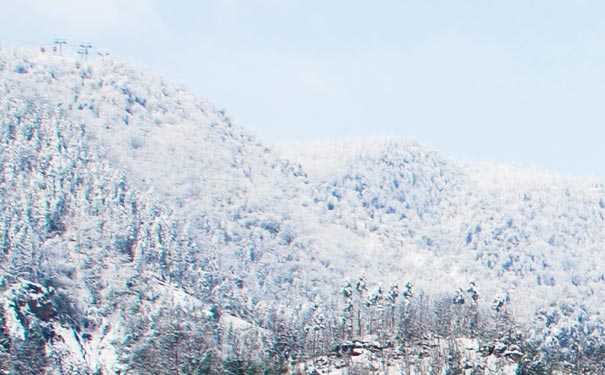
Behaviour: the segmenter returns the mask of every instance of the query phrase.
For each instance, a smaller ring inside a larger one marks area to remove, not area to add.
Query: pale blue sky
[[[605,178],[605,10],[605,2],[584,0],[459,0],[373,0],[200,0],[196,1],[124,0],[29,0],[17,1],[0,0],[0,42],[5,48],[15,43],[34,45],[63,36],[73,44],[88,40],[96,47],[134,60],[171,79],[183,82],[196,93],[227,109],[240,124],[270,142],[388,134],[415,138],[453,157],[537,164],[564,173]]]

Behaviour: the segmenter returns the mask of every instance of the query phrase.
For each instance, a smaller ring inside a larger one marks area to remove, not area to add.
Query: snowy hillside
[[[0,371],[21,373],[66,372],[116,374],[177,372],[210,373],[243,361],[289,367],[293,373],[336,344],[373,335],[379,341],[400,340],[403,332],[419,338],[432,331],[430,338],[400,344],[409,352],[433,344],[431,353],[450,351],[460,342],[484,345],[477,332],[483,332],[503,348],[500,355],[511,363],[531,361],[530,350],[518,355],[521,338],[492,327],[524,327],[524,342],[565,347],[575,353],[569,337],[581,331],[585,337],[599,338],[604,327],[601,301],[605,292],[605,262],[599,256],[604,243],[605,187],[596,181],[567,179],[541,170],[454,161],[421,144],[393,138],[290,146],[274,150],[239,126],[225,111],[138,67],[107,57],[93,63],[35,53],[2,51],[0,61]],[[390,344],[373,346],[401,360],[405,351]],[[447,335],[457,337],[447,345],[438,342]],[[438,321],[450,317],[446,328]],[[426,315],[433,323],[420,324]]]
[[[604,242],[605,186],[596,181],[567,178],[537,169],[481,163],[471,164],[454,162],[423,146],[394,139],[297,145],[290,145],[282,151],[301,163],[315,189],[313,195],[326,203],[333,212],[329,220],[339,222],[363,236],[377,234],[386,245],[380,252],[393,262],[402,258],[396,252],[412,253],[410,261],[399,264],[400,270],[419,283],[438,274],[436,281],[449,281],[461,286],[473,279],[487,294],[508,293],[515,301],[519,313],[532,314],[537,306],[553,303],[564,296],[576,299],[580,294],[587,308],[599,315],[603,314],[598,303],[603,287],[601,276],[605,266],[599,255]],[[420,268],[433,276],[422,275],[422,270],[409,270],[419,256],[425,261]],[[594,296],[594,303],[586,303]]]

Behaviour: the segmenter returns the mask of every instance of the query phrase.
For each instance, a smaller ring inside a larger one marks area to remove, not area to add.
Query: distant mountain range
[[[452,300],[462,293],[487,315],[501,302],[535,342],[562,341],[578,329],[599,338],[604,330],[605,258],[601,256],[605,242],[605,187],[600,181],[568,178],[537,169],[451,160],[425,145],[394,138],[268,146],[235,123],[229,114],[181,87],[120,60],[106,57],[92,63],[28,52],[1,51],[0,60],[0,373],[104,374],[163,373],[173,368],[184,373],[210,373],[214,358],[262,360],[264,351],[288,358],[313,358],[312,354],[293,356],[297,336],[318,351],[337,335],[312,334],[354,318],[354,310],[370,318],[358,327],[357,339],[371,332],[372,318],[389,320],[386,291],[414,286],[415,296]],[[356,294],[342,291],[363,279],[368,284]]]

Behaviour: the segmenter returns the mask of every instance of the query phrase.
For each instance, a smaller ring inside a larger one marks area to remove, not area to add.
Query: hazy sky
[[[388,134],[415,138],[453,157],[537,164],[564,173],[605,178],[605,38],[605,2],[582,0],[373,0],[199,0],[195,1],[125,0],[0,0],[0,44],[5,48],[16,43],[34,45],[64,36],[73,46],[84,40],[111,54],[129,57],[166,77],[184,83],[196,93],[227,109],[239,123],[270,142]]]

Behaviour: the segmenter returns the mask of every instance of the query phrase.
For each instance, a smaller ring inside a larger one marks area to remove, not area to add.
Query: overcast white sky
[[[184,83],[196,93],[227,109],[241,124],[269,142],[291,141],[385,134],[415,138],[453,157],[537,164],[564,173],[605,178],[605,14],[605,2],[584,0],[439,0],[199,0],[195,1],[125,0],[0,0],[0,45],[6,48],[17,43],[35,46],[58,37],[66,38],[74,48],[79,41],[91,42],[95,48],[134,60],[167,77]]]

